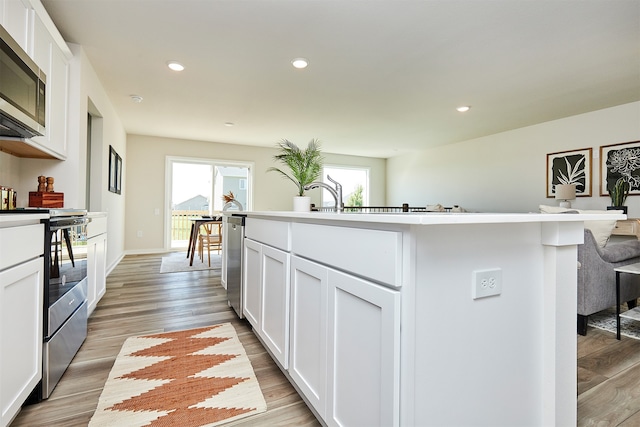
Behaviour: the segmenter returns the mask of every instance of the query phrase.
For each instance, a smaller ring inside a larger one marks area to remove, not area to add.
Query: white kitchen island
[[[244,313],[267,348],[319,418],[328,425],[475,426],[567,426],[576,425],[576,303],[577,245],[582,243],[584,220],[618,220],[626,217],[616,214],[493,214],[447,213],[358,214],[344,213],[244,212],[247,216],[244,258]],[[499,294],[474,299],[486,292]]]

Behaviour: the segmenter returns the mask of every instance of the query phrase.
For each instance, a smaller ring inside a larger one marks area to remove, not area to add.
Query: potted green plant
[[[625,202],[630,190],[630,185],[628,181],[625,177],[620,177],[615,183],[608,191],[611,199],[611,206],[607,207],[608,210],[622,210],[624,214],[627,214],[627,206],[624,205]]]
[[[297,186],[297,194],[294,198],[294,211],[310,211],[310,198],[305,195],[305,187],[318,179],[322,172],[323,159],[320,148],[320,142],[316,139],[312,139],[308,144],[307,148],[302,150],[295,144],[285,139],[278,143],[279,153],[274,156],[274,160],[281,163],[288,168],[288,173],[280,168],[272,167],[267,170],[280,173],[284,177],[292,181]]]

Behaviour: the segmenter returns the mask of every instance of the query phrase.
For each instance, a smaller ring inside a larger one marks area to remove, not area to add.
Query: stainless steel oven
[[[86,210],[50,210],[51,217],[45,238],[48,254],[48,270],[45,274],[44,307],[43,377],[40,398],[44,399],[48,398],[87,336],[87,225],[90,220],[86,216]]]

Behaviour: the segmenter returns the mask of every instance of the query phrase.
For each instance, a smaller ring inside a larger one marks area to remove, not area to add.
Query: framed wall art
[[[630,186],[629,195],[636,195],[640,194],[640,141],[622,143],[600,146],[600,195],[604,196],[608,196],[608,190],[613,187],[618,180],[622,178],[629,182]]]
[[[116,191],[115,191],[117,194],[121,194],[122,188],[122,158],[118,155],[117,154],[116,173]]]
[[[576,197],[586,197],[591,196],[592,190],[592,148],[574,150],[547,154],[547,184],[546,197],[551,198],[555,197],[555,186],[559,184],[576,184]]]
[[[110,144],[109,149],[109,179],[108,190],[114,193],[121,194],[122,184],[122,159],[112,146]]]

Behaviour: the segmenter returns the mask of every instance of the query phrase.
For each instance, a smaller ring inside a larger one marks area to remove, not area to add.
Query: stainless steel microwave
[[[44,135],[45,129],[46,76],[4,28],[0,25],[0,136],[10,137],[27,138],[40,135]]]

